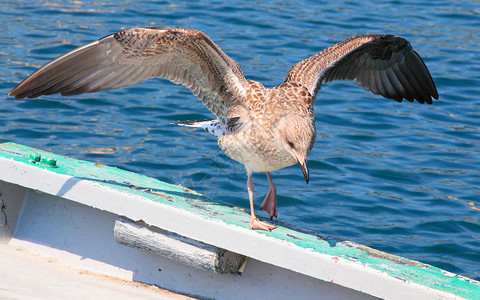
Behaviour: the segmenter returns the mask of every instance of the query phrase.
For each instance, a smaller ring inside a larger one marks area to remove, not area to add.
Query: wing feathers
[[[395,92],[394,91],[395,98],[392,98],[396,101],[401,102],[402,100],[402,96],[400,95],[403,95],[408,101],[413,102],[414,100],[410,94],[407,91],[400,81],[399,76],[395,74],[394,68],[390,68],[385,70],[385,73],[388,79],[388,82],[390,82]]]
[[[183,84],[190,88],[217,117],[224,119],[232,105],[239,101],[244,100],[246,94],[245,90],[248,85],[238,64],[224,53],[211,39],[203,33],[195,30],[172,28],[138,28],[122,31],[108,36],[73,50],[46,64],[23,81],[8,94],[18,99],[27,97],[31,98],[47,94],[60,93],[65,96],[117,88],[134,84],[156,76],[168,79],[175,83]]]
[[[73,50],[48,63],[19,84],[8,94],[20,98],[32,98],[47,94],[60,93],[65,96],[117,88],[134,84],[152,77],[162,77],[178,84],[184,84],[220,119],[225,120],[230,107],[245,99],[248,85],[238,64],[224,53],[217,45],[202,32],[186,29],[164,28],[137,28],[119,32]],[[405,98],[412,103],[415,99],[420,103],[432,103],[432,98],[438,99],[438,94],[432,78],[422,59],[405,39],[390,35],[366,35],[353,37],[330,47],[294,65],[288,73],[285,82],[303,85],[315,96],[323,81],[327,82],[340,79],[354,80],[366,90],[400,102]]]
[[[392,68],[393,69],[395,78],[397,78],[401,84],[401,85],[405,92],[402,95],[410,101],[413,102],[414,100],[414,89],[405,75],[400,68],[399,64],[395,64]]]
[[[314,96],[320,88],[323,81],[327,82],[341,79],[354,80],[366,90],[400,102],[404,99],[412,102],[416,99],[420,103],[432,103],[432,98],[438,99],[438,94],[435,85],[427,68],[420,56],[414,51],[406,40],[400,37],[389,35],[366,35],[364,36],[356,36],[334,45],[293,66],[288,73],[285,82],[300,84],[308,88]]]

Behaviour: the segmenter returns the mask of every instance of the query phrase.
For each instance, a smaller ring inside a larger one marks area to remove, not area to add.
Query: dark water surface
[[[480,280],[480,50],[480,7],[477,1],[328,1],[283,1],[178,2],[158,1],[85,1],[3,1],[0,10],[0,77],[0,138],[69,156],[115,166],[194,189],[210,197],[247,208],[246,176],[243,166],[231,160],[220,151],[214,137],[204,132],[170,125],[174,121],[212,118],[211,114],[186,88],[158,79],[118,90],[70,97],[46,96],[32,100],[16,100],[6,96],[13,87],[42,64],[78,46],[119,30],[136,26],[169,26],[194,28],[206,32],[226,53],[239,62],[247,78],[259,81],[270,87],[280,84],[293,64],[336,42],[357,34],[387,33],[400,35],[408,39],[425,60],[437,85],[441,99],[430,106],[410,103],[397,103],[366,92],[351,82],[326,83],[318,94],[315,109],[318,134],[316,145],[309,157],[311,182],[307,186],[297,165],[271,174],[278,189],[279,220],[346,239],[420,261]],[[253,179],[256,186],[256,203],[258,207],[269,186],[265,174],[256,174]]]

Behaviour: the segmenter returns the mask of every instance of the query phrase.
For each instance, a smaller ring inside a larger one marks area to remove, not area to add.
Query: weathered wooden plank
[[[221,274],[237,274],[246,257],[236,253],[199,242],[146,224],[142,221],[134,221],[125,217],[118,217],[115,223],[114,232],[115,239],[117,243],[165,257],[192,267]]]

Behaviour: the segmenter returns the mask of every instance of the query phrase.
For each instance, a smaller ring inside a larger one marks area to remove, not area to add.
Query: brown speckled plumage
[[[60,93],[65,96],[117,88],[130,85],[155,77],[161,77],[188,87],[218,119],[211,122],[203,122],[198,126],[206,129],[219,137],[219,145],[228,156],[245,165],[248,175],[248,187],[251,210],[250,226],[255,229],[272,230],[275,226],[257,220],[253,211],[253,185],[251,181],[251,172],[267,172],[270,188],[262,206],[272,217],[276,217],[276,190],[268,172],[299,163],[308,184],[307,154],[312,150],[316,135],[313,109],[315,97],[323,82],[341,79],[354,80],[366,90],[400,102],[404,99],[431,104],[433,99],[438,99],[436,88],[428,70],[420,57],[405,39],[390,35],[367,35],[353,37],[332,46],[294,65],[288,73],[284,83],[269,90],[260,83],[245,79],[238,63],[225,54],[208,36],[198,30],[160,27],[128,29],[105,37],[71,51],[46,64],[19,84],[8,94],[18,99]],[[196,127],[194,122],[187,125]]]

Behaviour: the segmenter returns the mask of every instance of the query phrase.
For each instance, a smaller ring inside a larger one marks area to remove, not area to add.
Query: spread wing
[[[65,96],[117,88],[131,85],[155,77],[165,78],[175,83],[185,84],[220,120],[225,118],[230,107],[236,103],[245,99],[245,89],[248,85],[237,62],[229,57],[205,34],[196,30],[173,28],[135,28],[116,33],[80,47],[65,54],[46,64],[23,81],[8,94],[18,99],[29,98],[58,93]]]
[[[285,82],[297,83],[306,87],[315,96],[324,81],[327,82],[339,79],[354,80],[366,90],[400,102],[405,98],[412,103],[415,99],[420,103],[432,104],[432,97],[438,100],[438,94],[434,83],[429,71],[420,56],[412,48],[409,42],[401,37],[390,35],[365,35],[353,37],[332,46],[294,65],[288,73]]]

